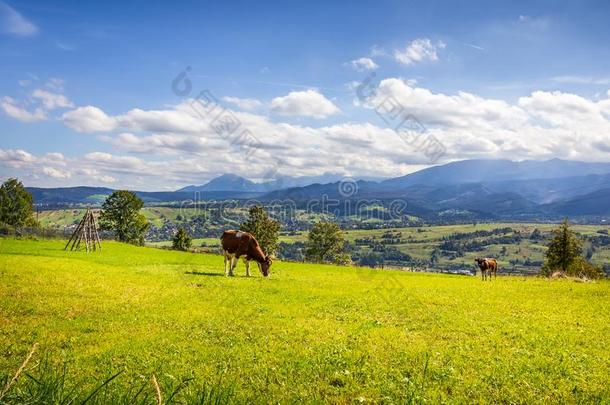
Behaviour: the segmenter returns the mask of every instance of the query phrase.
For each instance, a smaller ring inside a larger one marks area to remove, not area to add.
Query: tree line
[[[594,278],[604,277],[603,271],[589,261],[591,253],[583,251],[583,241],[571,228],[566,218],[552,233],[545,259],[540,271],[541,275],[552,276],[558,273],[570,276]],[[99,220],[100,228],[112,232],[118,241],[139,245],[144,244],[144,237],[151,224],[140,211],[145,203],[134,193],[126,190],[116,190],[102,204]],[[343,232],[337,223],[323,220],[313,225],[302,248],[306,262],[346,264],[351,262]],[[20,228],[39,226],[34,217],[33,200],[32,196],[18,179],[10,178],[0,186],[0,228],[12,227],[18,236]],[[275,255],[280,245],[279,236],[281,225],[278,221],[271,218],[262,206],[254,206],[249,209],[249,217],[240,225],[240,229],[255,236],[264,251],[270,255]],[[380,259],[375,254],[381,252],[396,260],[411,259],[409,255],[390,247],[382,247],[368,257],[361,258],[366,262],[375,263]],[[173,248],[180,250],[188,250],[192,245],[192,240],[185,228],[179,228],[173,239]],[[490,232],[482,231],[476,236],[488,236],[508,233],[512,229],[506,228]],[[605,232],[593,239],[592,246],[605,244],[609,236]],[[441,248],[455,248],[455,241],[446,238]],[[383,235],[385,240],[399,239],[403,235],[387,233]],[[540,232],[536,229],[529,238],[535,239],[541,238]],[[503,236],[495,238],[504,241],[510,237]],[[515,235],[511,238],[521,238],[521,235]],[[438,252],[433,252],[437,261]],[[461,244],[460,248],[466,247]]]

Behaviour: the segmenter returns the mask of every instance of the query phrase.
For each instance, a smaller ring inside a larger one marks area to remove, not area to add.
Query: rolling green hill
[[[361,258],[365,255],[374,253],[371,247],[376,245],[394,249],[410,257],[412,261],[387,261],[385,265],[408,267],[426,267],[445,270],[459,270],[467,271],[474,268],[474,257],[491,256],[499,260],[501,271],[529,273],[537,273],[544,258],[550,234],[557,224],[501,222],[503,223],[485,223],[374,229],[346,229],[345,236],[350,245],[350,253],[355,262],[368,265]],[[203,245],[213,248],[219,245],[219,237],[223,229],[240,227],[238,223],[216,224],[195,222],[199,217],[210,214],[203,209],[160,207],[146,207],[141,211],[156,228],[170,223],[173,227],[165,233],[152,234],[158,238],[148,241],[151,246],[162,247],[170,246],[174,227],[184,226],[194,236],[193,247],[199,247]],[[588,225],[574,224],[573,228],[591,249],[591,261],[601,267],[610,263],[610,239],[607,235],[610,230],[609,225]],[[84,209],[41,211],[38,218],[43,226],[61,228],[76,223],[83,217]],[[279,240],[287,244],[302,243],[307,239],[307,231],[285,231]],[[289,255],[289,250],[281,247],[278,256],[295,260],[299,258]],[[437,262],[433,264],[428,262],[434,250],[439,252]],[[541,239],[534,239],[529,238],[535,229],[541,232]],[[509,228],[508,232],[491,235],[480,234],[484,232],[492,232]],[[304,221],[311,223],[319,219],[310,214],[308,218],[303,214]],[[454,246],[442,246],[446,240],[455,240]],[[385,239],[384,234],[394,234],[394,240]],[[461,251],[443,251],[442,247],[450,247]]]
[[[40,365],[50,361],[56,371],[67,365],[66,384],[77,387],[72,395],[91,392],[102,380],[120,371],[124,372],[101,389],[92,402],[103,403],[120,394],[125,401],[138,393],[141,402],[154,402],[153,373],[159,381],[164,400],[187,378],[196,386],[206,384],[228,392],[234,402],[264,403],[277,402],[374,402],[403,403],[416,402],[503,403],[608,402],[610,398],[610,282],[583,283],[506,276],[485,284],[475,277],[424,274],[281,262],[273,263],[271,277],[244,277],[241,262],[235,278],[223,277],[222,256],[176,252],[104,242],[101,253],[64,252],[62,241],[28,241],[0,239],[0,383],[11,378],[35,342],[41,346],[4,401],[22,402],[30,388],[43,386],[49,379]]]

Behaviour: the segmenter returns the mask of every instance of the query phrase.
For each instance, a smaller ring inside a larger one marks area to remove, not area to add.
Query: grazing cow
[[[237,264],[239,257],[243,257],[246,269],[246,275],[250,276],[249,264],[250,260],[256,261],[263,276],[267,277],[269,274],[269,269],[272,263],[271,258],[264,253],[254,236],[246,232],[233,230],[229,230],[224,232],[221,238],[221,242],[225,260],[225,276],[234,276],[233,271]]]
[[[489,278],[491,282],[492,273],[497,279],[497,273],[498,265],[496,259],[492,258],[476,258],[475,261],[478,265],[481,271],[481,275],[483,281],[487,279],[487,275],[489,274]]]

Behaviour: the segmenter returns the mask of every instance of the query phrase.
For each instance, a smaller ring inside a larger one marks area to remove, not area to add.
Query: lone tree
[[[249,216],[248,220],[240,225],[240,230],[247,232],[253,235],[259,243],[265,254],[270,255],[275,254],[278,248],[279,239],[280,223],[269,216],[262,206],[252,206],[249,211]]]
[[[314,225],[308,235],[308,240],[306,243],[305,256],[308,261],[320,263],[327,262],[342,264],[349,263],[350,259],[349,255],[344,252],[345,240],[339,225],[333,222],[321,221]]]
[[[102,229],[114,231],[118,241],[141,245],[144,243],[144,236],[150,225],[144,216],[139,212],[143,205],[143,201],[132,192],[124,190],[114,191],[105,201],[102,206],[102,210],[100,216],[100,226]]]
[[[184,228],[179,228],[175,235],[173,239],[173,249],[177,250],[186,251],[192,246],[192,240],[191,238]]]
[[[35,226],[37,224],[33,216],[33,200],[32,196],[25,188],[21,182],[14,178],[10,178],[0,186],[0,224],[11,226],[16,229],[26,226]]]
[[[568,273],[570,267],[582,253],[582,243],[570,228],[568,220],[564,219],[560,226],[553,231],[553,236],[548,248],[546,255],[546,261],[544,267],[551,273],[558,270]]]
[[[603,273],[600,268],[588,262],[586,258],[582,256],[583,251],[582,242],[575,233],[571,230],[567,219],[564,219],[561,225],[553,231],[553,237],[548,247],[546,255],[546,260],[541,270],[542,275],[551,276],[556,271],[561,271],[567,275],[579,277],[598,278],[603,277]]]

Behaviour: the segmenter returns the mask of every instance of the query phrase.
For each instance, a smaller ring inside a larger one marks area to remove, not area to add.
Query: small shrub
[[[599,279],[604,277],[604,273],[600,267],[594,265],[588,261],[581,257],[574,261],[568,270],[568,274],[577,277],[582,278],[595,279]]]

